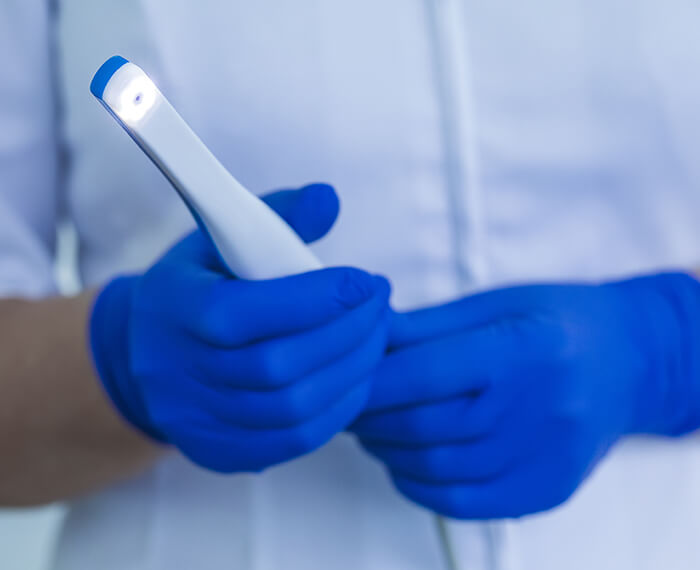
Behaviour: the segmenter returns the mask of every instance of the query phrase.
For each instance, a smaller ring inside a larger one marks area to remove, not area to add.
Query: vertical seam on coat
[[[442,137],[446,168],[446,187],[449,206],[456,274],[459,289],[463,292],[483,287],[488,280],[485,246],[485,229],[483,188],[480,183],[477,127],[472,60],[466,29],[467,21],[462,0],[426,0],[426,13],[428,18],[434,70],[441,124]],[[498,523],[486,522],[482,527],[488,570],[499,570],[501,566],[503,541],[502,530]],[[449,534],[445,532],[445,557],[448,561],[454,557],[449,541]]]
[[[479,179],[476,114],[470,57],[465,29],[466,19],[460,0],[426,0],[432,48],[432,53],[441,122],[441,127],[446,169],[446,186],[452,224],[452,236],[458,284],[462,291],[472,290],[485,284],[487,279],[484,244],[484,211],[482,190]]]

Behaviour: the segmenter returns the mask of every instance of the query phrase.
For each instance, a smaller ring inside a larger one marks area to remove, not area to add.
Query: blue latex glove
[[[681,435],[700,426],[700,284],[686,274],[666,274],[598,286],[563,285],[518,287],[481,294],[444,306],[396,316],[392,328],[392,347],[375,376],[373,393],[365,415],[352,427],[368,451],[386,464],[398,489],[410,499],[441,514],[466,520],[513,517],[550,509],[569,498],[614,443],[627,434]]]
[[[366,404],[370,391],[370,374],[384,355],[389,321],[389,286],[386,280],[352,268],[333,268],[270,281],[238,281],[227,274],[208,239],[198,230],[176,245],[144,275],[117,278],[99,294],[91,319],[90,334],[95,364],[105,389],[122,415],[149,436],[173,445],[198,465],[221,472],[257,471],[310,452],[325,443],[354,420]],[[308,242],[322,236],[333,224],[338,212],[337,196],[329,186],[315,185],[303,189],[273,194],[266,199]]]

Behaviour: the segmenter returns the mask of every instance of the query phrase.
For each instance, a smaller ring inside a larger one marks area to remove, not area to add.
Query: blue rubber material
[[[370,394],[372,373],[384,356],[391,312],[389,305],[390,287],[387,280],[350,267],[326,269],[280,279],[245,281],[227,277],[226,267],[216,265],[212,247],[198,230],[185,238],[144,274],[117,278],[101,291],[94,305],[89,323],[91,353],[104,389],[122,416],[153,439],[172,445],[199,466],[223,473],[256,472],[314,451],[344,429],[358,416]],[[297,191],[287,191],[267,197],[266,202],[303,237],[313,240],[327,233],[338,214],[338,199],[331,187],[314,184]],[[267,372],[272,357],[279,371]]]
[[[98,99],[102,99],[106,86],[116,71],[129,62],[124,58],[118,55],[110,58],[102,65],[96,73],[91,83],[90,89],[93,95]]]

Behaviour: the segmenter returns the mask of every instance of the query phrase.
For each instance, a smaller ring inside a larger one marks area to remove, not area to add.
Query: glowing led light
[[[232,274],[244,279],[269,279],[321,269],[323,265],[286,222],[236,180],[209,150],[158,89],[141,68],[117,56],[102,66],[93,80],[91,90],[169,181],[194,214],[203,232],[209,235]]]
[[[144,76],[136,76],[124,87],[119,97],[115,110],[116,114],[127,124],[132,124],[141,121],[155,105],[158,99],[158,91],[156,87],[148,77]]]

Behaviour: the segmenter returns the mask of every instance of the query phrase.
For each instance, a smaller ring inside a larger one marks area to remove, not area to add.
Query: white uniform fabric
[[[337,185],[344,207],[338,227],[315,249],[327,264],[355,264],[391,277],[398,307],[422,306],[496,284],[549,279],[606,278],[662,268],[697,265],[700,258],[700,41],[696,30],[700,6],[695,0],[488,0],[283,0],[173,2],[169,0],[57,0],[60,19],[40,0],[7,0],[0,5],[0,280],[2,294],[45,295],[55,289],[50,274],[56,220],[64,213],[76,226],[80,242],[80,269],[86,286],[102,283],[117,273],[143,268],[193,224],[174,192],[90,96],[87,87],[93,73],[106,57],[119,53],[143,66],[227,167],[256,192],[323,179]],[[344,435],[315,454],[257,476],[212,476],[174,456],[132,481],[76,502],[67,521],[56,555],[55,570],[290,569],[320,568],[394,570],[445,568],[432,515],[400,498],[382,470]],[[680,441],[634,440],[618,447],[571,502],[551,513],[506,523],[450,523],[450,538],[461,570],[686,570],[700,568],[700,445],[692,437]],[[48,40],[52,29],[59,33],[57,89],[52,93]],[[56,164],[61,142],[68,158],[68,177],[61,186]],[[60,109],[58,132],[53,127],[54,106]]]

